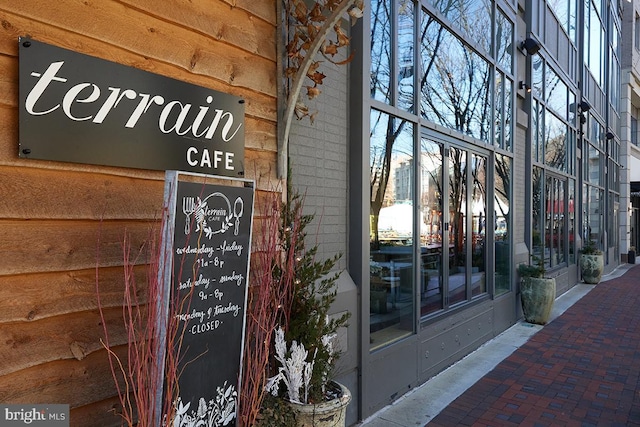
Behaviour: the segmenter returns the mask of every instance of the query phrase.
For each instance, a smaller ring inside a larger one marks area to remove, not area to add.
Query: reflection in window
[[[576,262],[575,245],[575,238],[574,238],[576,230],[575,217],[575,212],[576,204],[575,206],[576,196],[576,185],[575,180],[569,180],[568,185],[568,222],[569,232],[568,236],[569,240],[569,263],[572,264]]]
[[[568,35],[569,39],[576,43],[576,32],[577,0],[547,0],[547,2],[556,15],[560,24]]]
[[[573,126],[576,126],[577,112],[576,96],[573,92],[569,91],[568,94],[568,119],[569,123]]]
[[[514,122],[513,119],[514,106],[513,105],[513,88],[514,82],[506,78],[504,88],[504,97],[505,95],[504,103],[504,132],[503,140],[504,144],[501,148],[506,150],[511,151],[513,146],[513,134],[512,130]]]
[[[370,182],[365,191],[370,191],[370,351],[378,349],[414,333],[418,317],[415,309],[420,308],[420,318],[443,315],[453,308],[477,298],[487,297],[492,291],[488,284],[496,283],[496,294],[511,291],[510,183],[514,140],[514,84],[513,75],[515,43],[515,10],[507,5],[503,11],[493,0],[371,0],[371,39],[370,99],[373,108],[370,115]],[[414,136],[421,129],[419,155],[413,157]],[[454,131],[445,137],[426,121]],[[495,250],[497,265],[486,266]],[[487,189],[495,186],[495,194],[487,198]],[[544,135],[544,126],[540,122],[540,136]],[[401,109],[402,120],[394,116]],[[435,17],[428,12],[442,11]],[[496,167],[487,173],[489,164]],[[461,134],[472,137],[462,140]],[[496,182],[487,182],[493,176]]]
[[[545,126],[546,132],[545,144],[544,148],[545,152],[545,164],[562,171],[566,171],[567,151],[567,125],[561,121],[553,114],[548,114]]]
[[[575,197],[574,190],[575,186],[574,181],[549,173],[545,177],[541,168],[534,167],[532,177],[533,190],[532,207],[532,241],[533,245],[532,252],[534,262],[542,262],[546,268],[552,268],[566,263],[568,258],[571,262],[575,262],[573,253],[574,241],[574,203]]]
[[[584,172],[585,181],[595,185],[601,185],[601,170],[600,153],[598,149],[589,143],[585,143],[584,146],[586,154],[585,159],[585,174]]]
[[[504,147],[503,134],[502,129],[504,125],[503,120],[503,116],[502,112],[504,107],[505,98],[504,100],[504,74],[498,71],[496,74],[495,91],[495,125],[496,123],[495,140],[496,140],[495,145],[498,147]]]
[[[414,321],[415,292],[414,284],[414,245],[413,232],[415,212],[412,202],[414,169],[413,150],[413,124],[372,109],[370,121],[370,312],[370,335],[371,351],[414,333]]]
[[[544,210],[543,203],[544,199],[543,194],[543,180],[542,182],[543,173],[541,168],[535,167],[534,166],[532,176],[532,255],[540,259],[544,250]]]
[[[486,52],[490,52],[490,46],[492,5],[490,0],[430,0],[433,5],[454,25],[469,39],[479,44]]]
[[[497,71],[495,86],[495,145],[500,148],[511,151],[512,147],[512,120],[513,104],[512,100],[513,86],[513,81],[508,78],[501,72]]]
[[[565,196],[566,190],[565,188],[566,182],[554,176],[548,176],[546,180],[545,195],[545,240],[544,263],[545,267],[552,268],[565,262],[565,245],[566,229],[565,222],[567,210],[565,206],[566,199]]]
[[[414,15],[413,2],[410,0],[401,0],[399,5],[398,20],[398,56],[399,60],[398,79],[398,107],[410,112],[414,112],[414,22],[415,20]]]
[[[510,228],[511,172],[511,159],[505,156],[500,155],[496,155],[495,164],[495,178],[494,199],[495,221],[494,231],[495,249],[495,294],[499,295],[507,292],[511,289],[510,282],[511,251],[509,234]]]
[[[563,118],[568,118],[567,113],[568,107],[568,89],[557,74],[550,67],[547,71],[547,82],[546,86],[547,102],[548,107],[552,109]]]
[[[442,145],[424,137],[421,141],[421,190],[420,194],[423,219],[421,223],[421,257],[422,261],[421,272],[422,287],[421,292],[421,314],[426,315],[441,310],[443,306],[443,280],[442,273],[443,253],[442,249],[443,237],[442,215],[443,209],[443,166]]]
[[[456,148],[451,148],[449,162],[449,217],[450,221],[449,228],[450,259],[449,280],[449,301],[451,305],[466,299],[466,282],[465,271],[467,247],[467,233],[466,220],[468,213],[467,199],[466,170],[468,164],[466,151]]]
[[[605,46],[605,29],[598,10],[599,8],[598,3],[602,0],[586,0],[585,3],[585,43],[585,60],[597,85],[603,87],[605,56],[606,51]]]
[[[471,165],[471,172],[473,185],[471,189],[472,241],[471,243],[472,249],[471,293],[474,297],[486,292],[486,276],[485,272],[486,258],[486,238],[487,232],[486,228],[487,210],[486,204],[487,186],[487,158],[476,154],[472,154]]]
[[[603,250],[603,225],[604,191],[598,188],[586,184],[583,188],[583,217],[584,221],[583,230],[583,241],[593,241],[597,248]]]
[[[468,135],[485,142],[489,142],[490,129],[489,125],[491,116],[489,103],[490,71],[488,63],[465,45],[444,27],[429,15],[425,13],[421,25],[421,45],[420,58],[423,75],[421,79],[421,113],[424,118],[441,125]]]
[[[620,37],[620,30],[616,23],[612,22],[610,26],[610,59],[609,63],[610,69],[609,81],[610,103],[616,113],[620,113],[620,93],[621,87],[620,52],[621,48]]]
[[[544,98],[544,84],[545,64],[541,56],[535,55],[531,58],[532,64],[532,90],[537,97]]]
[[[514,43],[513,40],[514,26],[512,22],[507,19],[501,10],[497,10],[496,31],[496,57],[497,61],[503,68],[509,72],[513,72],[512,64],[513,54],[513,47]]]
[[[543,157],[544,137],[544,110],[538,101],[534,100],[532,104],[532,109],[531,113],[532,117],[532,159],[536,162],[542,162]]]
[[[390,84],[390,80],[392,65],[392,56],[391,45],[392,41],[391,24],[391,4],[386,0],[371,0],[371,58],[370,81],[370,92],[371,98],[388,104],[391,104]]]

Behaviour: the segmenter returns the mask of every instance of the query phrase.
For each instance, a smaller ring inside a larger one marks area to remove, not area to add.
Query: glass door
[[[487,169],[488,156],[425,136],[421,140],[421,179],[420,190],[422,221],[420,225],[420,276],[421,280],[420,307],[422,316],[433,314],[483,294],[487,292],[486,277]]]
[[[487,293],[486,264],[488,154],[426,135],[419,138],[419,148],[414,150],[413,126],[380,112],[373,119],[370,152],[370,287],[369,304],[370,350],[374,351],[413,334],[418,319],[466,302]]]

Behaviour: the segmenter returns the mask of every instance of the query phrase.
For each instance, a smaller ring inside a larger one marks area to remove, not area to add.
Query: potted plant
[[[243,378],[240,406],[240,425],[265,427],[278,426],[336,426],[345,425],[346,406],[352,398],[349,389],[331,380],[339,352],[336,340],[338,329],[346,325],[348,314],[329,316],[331,306],[336,298],[339,271],[335,268],[340,258],[339,254],[324,260],[317,260],[318,245],[307,246],[308,241],[305,229],[315,216],[303,214],[303,197],[293,189],[289,179],[287,187],[287,199],[284,203],[275,192],[265,197],[262,206],[260,233],[256,242],[251,271],[253,285],[249,295]]]
[[[539,324],[543,325],[548,323],[550,317],[556,294],[556,284],[554,278],[545,278],[545,269],[542,260],[537,257],[532,257],[533,264],[519,264],[518,271],[521,280],[520,285],[520,290],[523,313],[525,320],[530,323]]]
[[[283,209],[280,243],[285,253],[290,254],[293,273],[290,306],[283,311],[282,323],[276,328],[274,339],[275,350],[274,357],[277,370],[267,383],[268,391],[289,401],[298,426],[334,426],[345,425],[346,406],[352,398],[348,389],[332,380],[333,371],[339,352],[336,341],[338,328],[345,326],[349,316],[345,314],[333,318],[329,316],[331,305],[336,299],[336,283],[340,273],[333,270],[342,255],[338,254],[322,261],[316,259],[318,246],[306,247],[306,227],[315,216],[303,214],[302,196],[290,190],[290,199]]]
[[[627,262],[631,264],[635,264],[636,253],[635,248],[634,246],[630,246],[629,250],[628,251],[628,257]]]
[[[603,252],[598,248],[593,240],[589,239],[581,250],[580,265],[581,276],[583,281],[588,284],[596,284],[600,282],[604,267],[604,261]]]

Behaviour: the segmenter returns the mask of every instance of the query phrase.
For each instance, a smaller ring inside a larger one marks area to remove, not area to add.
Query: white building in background
[[[621,163],[628,166],[621,169],[620,179],[621,189],[621,206],[627,209],[620,209],[620,249],[623,261],[630,246],[638,248],[640,241],[640,153],[638,127],[638,121],[640,117],[640,0],[622,1],[620,6],[623,10],[622,18],[621,93]]]

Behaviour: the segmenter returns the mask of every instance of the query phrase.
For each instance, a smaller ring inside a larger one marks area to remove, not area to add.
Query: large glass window
[[[487,250],[486,246],[487,236],[487,173],[487,156],[472,153],[471,156],[471,192],[470,196],[471,234],[472,238],[471,243],[471,290],[472,298],[487,292],[486,276]]]
[[[443,146],[428,138],[421,138],[421,190],[420,195],[423,217],[421,224],[421,256],[422,260],[421,273],[423,284],[421,298],[422,314],[426,315],[442,310],[444,306],[443,283],[443,243],[447,237],[443,235],[444,205],[443,156],[444,150]]]
[[[545,190],[545,238],[544,265],[549,268],[562,264],[566,261],[565,257],[567,253],[565,249],[567,235],[566,218],[567,207],[566,188],[566,180],[551,175],[546,177]]]
[[[508,12],[499,9],[493,0],[414,1],[408,0],[371,0],[371,6],[370,133],[370,178],[368,191],[370,195],[370,351],[378,349],[414,333],[417,319],[446,314],[450,308],[511,291],[511,185],[515,94],[513,68],[515,25]]]
[[[390,2],[383,0],[371,0],[371,6],[372,10],[371,17],[371,41],[370,94],[373,99],[389,104],[391,104],[391,90],[392,51],[391,6]]]
[[[613,18],[610,27],[611,28],[609,40],[610,40],[610,71],[609,84],[610,102],[613,108],[618,114],[620,110],[621,71],[620,73],[620,31]]]
[[[583,217],[584,221],[583,230],[583,237],[584,241],[592,241],[599,249],[603,249],[604,204],[604,191],[596,187],[587,185],[583,187]]]
[[[490,0],[429,0],[444,16],[448,18],[450,24],[457,27],[467,39],[476,43],[489,54],[491,47],[492,21],[491,23],[492,11],[492,5]]]
[[[414,329],[414,270],[413,265],[415,240],[413,232],[415,220],[413,201],[413,182],[414,170],[413,147],[413,124],[373,109],[371,113],[370,156],[370,334],[371,350],[376,349],[413,333]]]
[[[545,129],[544,152],[545,164],[562,171],[567,171],[567,127],[566,123],[562,122],[558,117],[553,114],[547,114],[546,118]]]
[[[550,7],[556,15],[560,24],[573,42],[576,43],[577,4],[577,0],[546,0]]]
[[[600,249],[604,249],[604,243],[605,193],[605,188],[607,177],[604,172],[606,165],[605,138],[603,126],[593,115],[589,115],[585,126],[587,130],[583,144],[583,177],[584,181],[583,192],[583,240],[588,241],[593,241]],[[610,174],[615,174],[615,170],[611,170]]]
[[[503,68],[509,72],[513,72],[513,40],[514,26],[512,22],[508,20],[502,11],[498,9],[496,23],[496,57],[497,61]]]
[[[601,13],[599,5],[599,0],[585,0],[585,61],[596,83],[603,88],[605,67],[605,56],[608,49],[605,48],[605,31],[604,22],[601,18]]]
[[[574,249],[574,219],[575,182],[576,124],[576,113],[575,96],[559,74],[543,60],[533,60],[534,87],[538,88],[533,92],[532,109],[531,157],[534,165],[532,172],[532,253],[536,260],[544,263],[547,268],[553,268],[575,262]]]
[[[491,118],[489,98],[491,81],[490,68],[488,62],[472,50],[441,24],[428,14],[424,14],[421,25],[421,38],[420,61],[423,72],[420,101],[422,118],[473,137],[488,143],[491,130]]]
[[[546,269],[564,265],[568,262],[575,262],[574,249],[574,236],[573,232],[574,222],[574,181],[535,166],[532,175],[532,253],[536,262],[542,262]]]
[[[398,14],[398,53],[399,57],[398,84],[398,107],[413,113],[415,104],[414,97],[414,70],[415,66],[414,49],[414,26],[415,22],[414,11],[414,6],[412,0],[404,0],[400,2]]]
[[[495,110],[495,145],[500,148],[511,151],[513,142],[512,137],[512,119],[513,103],[512,99],[513,95],[513,82],[509,79],[501,72],[497,70],[497,76],[495,84],[495,96],[494,100]]]
[[[508,156],[496,155],[495,164],[494,208],[495,212],[494,216],[495,220],[494,230],[495,250],[495,291],[497,295],[505,293],[510,290],[510,286],[511,244],[510,236],[511,220],[511,212],[510,208],[512,172],[511,160]]]

